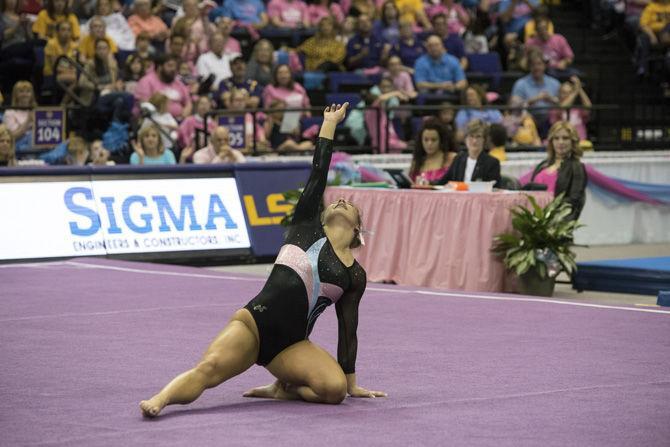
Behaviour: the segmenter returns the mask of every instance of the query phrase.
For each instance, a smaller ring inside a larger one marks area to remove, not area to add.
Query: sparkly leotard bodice
[[[311,175],[295,209],[293,220],[271,273],[263,289],[246,307],[253,315],[258,327],[261,340],[259,358],[259,364],[268,364],[282,349],[308,337],[318,316],[331,304],[335,304],[338,320],[338,360],[345,373],[354,373],[357,347],[356,331],[358,318],[358,306],[366,285],[366,273],[356,261],[350,266],[346,266],[339,258],[325,235],[320,219],[320,208],[326,184],[332,149],[332,140],[319,139],[314,157]]]

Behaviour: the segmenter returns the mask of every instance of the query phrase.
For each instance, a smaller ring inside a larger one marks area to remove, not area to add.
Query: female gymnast
[[[320,214],[320,205],[326,185],[335,128],[344,119],[348,103],[326,107],[309,180],[296,206],[293,220],[269,278],[260,293],[243,308],[237,311],[222,332],[214,339],[197,365],[192,369],[176,377],[151,399],[140,402],[141,411],[145,417],[156,417],[166,405],[192,403],[206,389],[214,387],[247,370],[255,363],[263,366],[278,379],[275,383],[248,391],[244,396],[283,399],[301,399],[309,402],[338,404],[348,395],[355,397],[384,397],[386,393],[364,389],[357,385],[355,371],[357,344],[358,305],[366,287],[366,273],[354,258],[351,250],[361,244],[361,219],[358,209],[343,199],[331,204]],[[326,351],[307,339],[316,319],[326,307],[334,302],[338,321],[338,336],[337,361]]]

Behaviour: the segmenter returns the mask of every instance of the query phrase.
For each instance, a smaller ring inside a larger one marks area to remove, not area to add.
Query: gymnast
[[[354,397],[385,397],[386,393],[368,390],[357,385],[355,370],[357,343],[358,306],[366,286],[366,273],[354,258],[351,250],[361,245],[361,217],[357,208],[342,198],[319,211],[326,185],[336,125],[344,119],[348,103],[326,107],[309,180],[296,206],[292,223],[268,279],[260,293],[243,308],[237,311],[226,326],[210,345],[197,365],[192,369],[177,376],[152,398],[139,402],[144,417],[156,417],[166,405],[191,403],[199,397],[205,389],[213,388],[248,369],[255,363],[263,366],[277,379],[273,384],[248,390],[243,396],[282,399],[301,399],[308,402],[338,404],[348,395]],[[335,303],[338,325],[337,361],[326,351],[307,339],[317,318],[331,303]]]

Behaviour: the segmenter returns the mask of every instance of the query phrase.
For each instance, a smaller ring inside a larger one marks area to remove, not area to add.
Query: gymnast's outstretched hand
[[[387,397],[387,393],[380,391],[374,391],[368,390],[359,386],[353,386],[348,392],[351,397],[366,398]]]
[[[346,102],[343,104],[333,104],[325,108],[324,113],[324,121],[332,121],[336,123],[341,122],[344,118],[346,114],[347,107],[348,107],[350,103]]]

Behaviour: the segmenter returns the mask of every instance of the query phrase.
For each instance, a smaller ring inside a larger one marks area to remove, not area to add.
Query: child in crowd
[[[90,158],[89,165],[110,166],[116,165],[114,161],[109,159],[110,157],[110,151],[105,148],[101,140],[95,140],[90,146]]]
[[[5,124],[0,124],[0,167],[12,167],[17,165],[14,144],[14,140],[10,131]]]
[[[275,98],[270,104],[271,113],[269,113],[265,123],[265,134],[269,136],[269,141],[272,148],[278,152],[286,152],[305,151],[314,150],[313,142],[301,139],[299,123],[297,127],[287,132],[282,132],[282,124],[284,117],[284,110],[286,107],[286,102]]]
[[[137,35],[135,44],[136,48],[135,54],[143,61],[145,73],[153,69],[153,64],[152,59],[155,53],[155,49],[151,45],[151,40],[149,34],[145,32],[141,32],[141,33]]]
[[[233,88],[230,97],[230,103],[227,110],[234,111],[240,111],[240,114],[228,114],[224,115],[220,118],[220,122],[228,128],[230,132],[230,144],[235,149],[241,150],[243,153],[248,154],[252,152],[254,147],[254,139],[256,142],[256,151],[265,151],[269,149],[269,144],[267,140],[265,128],[258,123],[265,119],[264,113],[256,113],[255,136],[254,135],[254,114],[250,112],[241,112],[249,109],[248,103],[250,94],[246,89]]]
[[[124,66],[122,77],[126,92],[134,95],[135,89],[138,82],[145,74],[145,69],[144,64],[140,56],[133,54],[126,59]]]
[[[212,110],[211,101],[207,96],[200,96],[195,103],[195,113],[187,118],[179,125],[178,134],[178,142],[181,147],[193,146],[194,145],[198,148],[206,146],[206,140],[204,137],[204,118]],[[214,116],[209,116],[207,121],[208,133],[211,134],[217,126],[216,120]],[[194,141],[197,135],[201,135],[202,140]],[[197,132],[199,130],[202,132]]]
[[[71,166],[85,166],[89,160],[89,149],[88,144],[81,136],[71,136],[67,145],[67,154],[64,160],[64,164]]]
[[[142,123],[141,130],[150,126],[158,126],[161,137],[163,147],[171,149],[175,146],[175,142],[177,138],[177,131],[179,127],[178,123],[168,110],[168,98],[164,93],[157,92],[150,96],[148,103],[141,104],[141,109],[147,111],[148,116],[145,117]]]
[[[178,76],[182,83],[187,86],[191,95],[193,96],[198,94],[199,89],[200,85],[199,86],[198,78],[193,72],[193,68],[191,64],[187,61],[181,61],[178,67]]]

